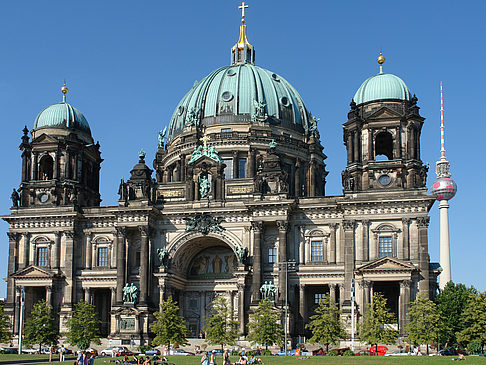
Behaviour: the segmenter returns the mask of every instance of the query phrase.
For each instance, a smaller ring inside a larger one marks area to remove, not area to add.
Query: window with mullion
[[[384,257],[389,256],[390,258],[393,254],[392,245],[392,237],[386,236],[384,237],[379,237],[379,257]]]
[[[102,267],[107,267],[108,265],[108,247],[99,247],[98,249],[97,262],[97,266]]]
[[[269,248],[268,253],[268,262],[272,264],[277,262],[277,249],[275,248]]]
[[[318,303],[322,300],[324,300],[325,294],[323,293],[315,293],[314,296],[314,303],[316,304],[320,304]]]
[[[37,266],[48,266],[48,248],[46,247],[38,247],[37,250]]]
[[[321,241],[312,241],[311,244],[311,261],[323,261],[323,242]]]

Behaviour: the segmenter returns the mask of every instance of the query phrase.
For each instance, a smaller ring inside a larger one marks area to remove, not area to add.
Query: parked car
[[[154,355],[159,355],[161,354],[160,350],[154,348],[146,351],[145,350],[145,355],[153,356]]]
[[[96,357],[98,356],[98,351],[95,349],[93,348],[89,348],[85,350],[87,352],[85,353],[92,354]]]
[[[116,356],[120,357],[127,356],[133,356],[139,354],[131,351],[125,348],[126,349],[121,350],[117,352]]]
[[[1,347],[0,349],[0,353],[1,352],[5,354],[18,354],[18,350],[17,348],[9,347],[10,348]]]
[[[312,355],[315,356],[323,356],[327,353],[325,351],[322,347],[316,350],[312,351]]]
[[[286,351],[282,350],[278,352],[273,354],[275,356],[285,356],[285,352]],[[287,356],[294,356],[295,354],[295,349],[291,350],[287,350]]]
[[[383,356],[408,356],[409,354],[405,352],[403,350],[401,351],[397,351],[389,353],[387,353]]]
[[[440,350],[437,352],[437,356],[454,356],[458,355],[458,353],[456,349],[452,348],[447,348],[445,349]]]
[[[39,352],[39,349],[37,348],[22,348],[22,353],[29,354],[35,354]]]
[[[371,355],[373,355],[384,356],[388,350],[389,349],[385,346],[371,346],[369,350]]]
[[[113,347],[108,347],[102,350],[100,353],[101,356],[109,356],[114,357],[120,351],[125,350],[129,350],[125,347],[121,346],[111,346]]]
[[[177,356],[193,356],[196,354],[179,349],[171,349],[169,352],[170,355]]]

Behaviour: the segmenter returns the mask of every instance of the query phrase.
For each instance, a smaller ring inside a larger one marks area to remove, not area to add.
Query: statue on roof
[[[211,184],[208,178],[208,176],[201,176],[200,174],[199,179],[199,186],[200,198],[203,199],[209,199],[210,191],[210,186]]]
[[[166,134],[167,130],[167,126],[165,126],[164,129],[158,132],[158,145],[159,147],[163,147],[164,145],[164,141]]]
[[[11,195],[12,205],[13,203],[12,207],[17,208],[19,207],[20,196],[15,188],[13,188],[13,191]]]
[[[188,112],[187,117],[186,115],[185,126],[188,127],[195,126],[197,127],[198,126],[200,117],[201,109],[193,107]]]
[[[207,154],[208,157],[216,161],[217,162],[222,163],[223,161],[219,155],[219,154],[215,147],[214,146],[210,146],[206,154]]]
[[[260,102],[256,100],[253,100],[253,104],[254,110],[251,116],[252,122],[262,121],[267,120],[268,116],[265,112],[266,103],[264,102]]]
[[[198,159],[204,155],[203,150],[203,146],[200,145],[195,147],[190,159],[188,163],[189,165],[193,163],[198,160]]]

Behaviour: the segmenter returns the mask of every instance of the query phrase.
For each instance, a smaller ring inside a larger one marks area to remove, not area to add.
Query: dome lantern
[[[250,7],[243,2],[239,8],[242,12],[242,16],[240,28],[240,32],[238,40],[236,44],[232,47],[231,52],[231,64],[242,64],[247,63],[254,64],[254,60],[255,56],[254,51],[254,47],[248,42],[247,35],[247,31],[245,23],[245,9]]]

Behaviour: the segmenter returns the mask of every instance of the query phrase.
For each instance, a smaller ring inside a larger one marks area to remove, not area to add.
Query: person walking
[[[226,348],[224,349],[223,358],[223,365],[230,365],[229,351],[228,348]]]
[[[203,352],[203,354],[201,358],[201,365],[209,365],[209,361],[208,354],[207,352]]]
[[[216,365],[216,359],[215,361],[216,351],[214,350],[212,350],[210,358],[209,365]]]
[[[94,354],[90,354],[87,362],[87,365],[94,365]]]
[[[77,359],[77,364],[80,365],[84,365],[84,353],[83,351],[79,351]]]
[[[61,345],[60,349],[59,350],[60,356],[60,360],[58,361],[62,362],[65,361],[65,354],[66,348],[65,350],[64,345]]]

